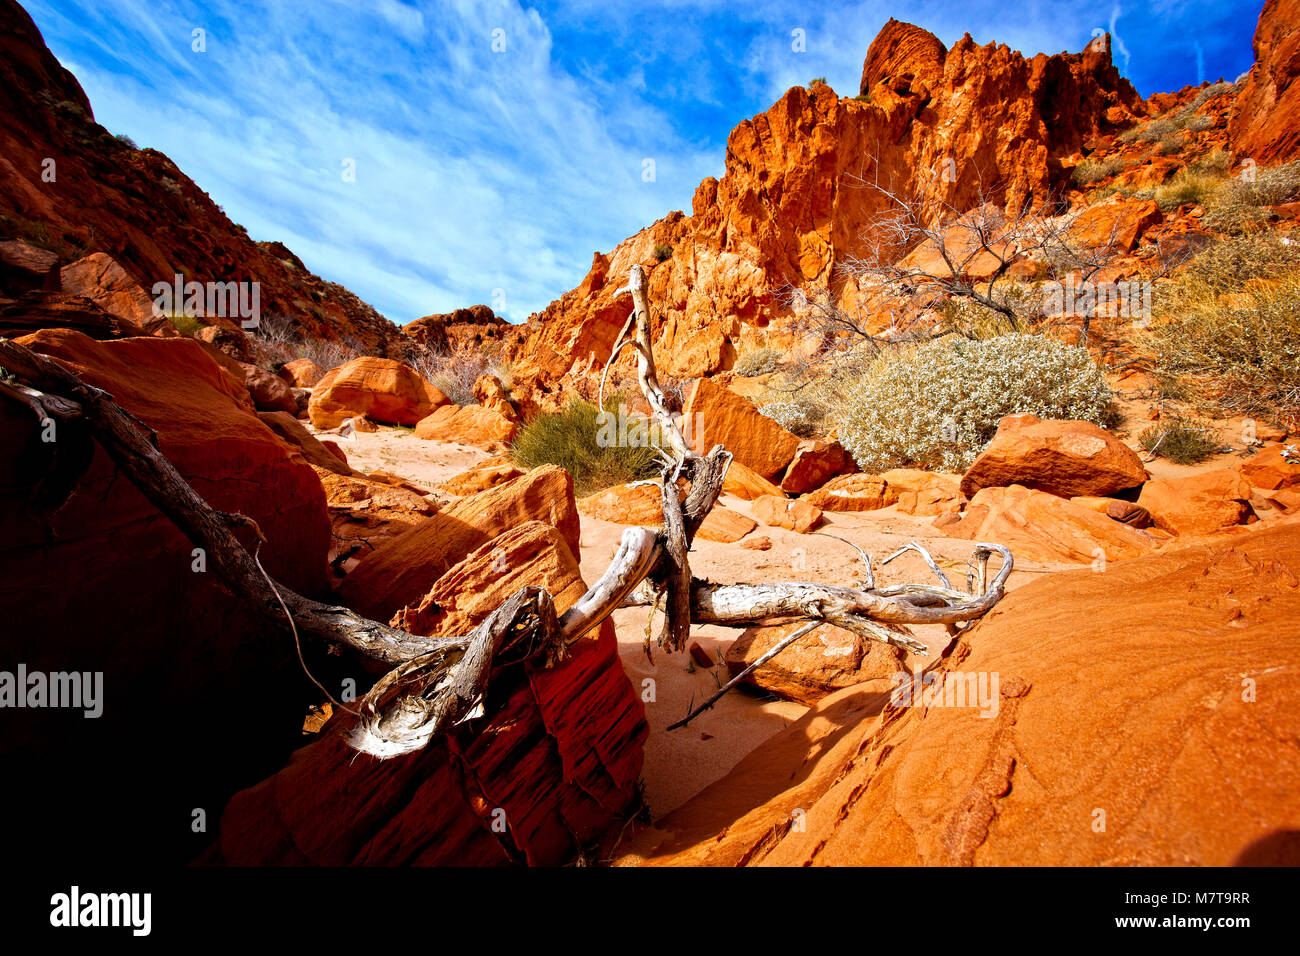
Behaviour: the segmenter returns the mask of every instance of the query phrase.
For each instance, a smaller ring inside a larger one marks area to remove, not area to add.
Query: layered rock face
[[[841,301],[855,302],[860,293],[833,278],[833,266],[869,247],[872,224],[890,202],[871,182],[937,209],[944,203],[963,211],[977,205],[983,193],[1004,203],[1043,202],[1066,182],[1060,158],[1075,153],[1092,137],[1127,126],[1146,109],[1134,89],[1111,65],[1108,37],[1095,40],[1084,53],[1026,58],[1002,45],[977,46],[967,35],[950,50],[921,28],[891,20],[872,44],[863,69],[862,98],[840,98],[825,84],[793,88],[766,112],[737,126],[728,139],[725,176],[700,183],[690,217],[675,212],[620,244],[608,255],[597,254],[584,281],[529,321],[515,374],[550,381],[604,362],[630,309],[613,295],[634,263],[655,264],[649,278],[649,300],[656,318],[655,349],[660,372],[693,377],[729,368],[738,352],[753,343],[779,340],[768,326],[789,312],[777,294],[783,288],[827,291]]]
[[[39,841],[43,856],[69,847],[84,855],[184,862],[210,841],[210,834],[191,830],[191,811],[200,810],[213,822],[228,796],[279,766],[299,740],[295,727],[316,692],[300,672],[289,632],[271,626],[223,588],[203,555],[120,473],[99,446],[61,424],[50,437],[23,405],[0,403],[0,617],[4,622],[4,670],[101,672],[103,716],[85,720],[78,710],[7,710],[0,759],[20,787],[6,788],[6,818],[26,821],[10,837]],[[76,332],[56,330],[25,337],[21,344],[60,360],[87,383],[109,391],[126,410],[155,432],[159,448],[197,492],[219,511],[250,516],[266,537],[259,559],[274,578],[309,596],[326,597],[325,563],[330,534],[321,482],[302,456],[260,421],[242,389],[192,340],[147,338],[98,343]],[[60,486],[72,494],[56,511]]]
[[[1295,616],[1300,610],[1300,524],[1291,523],[1234,540],[1126,562],[1099,574],[1084,569],[1039,580],[1008,595],[909,698],[880,692],[866,684],[840,691],[747,757],[732,772],[624,846],[624,863],[737,865],[1170,865],[1295,864],[1300,861],[1300,796],[1293,785],[1300,768],[1293,718],[1300,701],[1300,670],[1294,661]]]
[[[68,264],[90,251],[109,254],[146,291],[157,282],[171,282],[177,273],[201,282],[259,281],[262,315],[289,317],[307,336],[354,340],[369,354],[402,356],[411,342],[395,326],[345,288],[315,276],[281,243],[256,243],[165,155],[153,149],[133,149],[96,123],[88,99],[74,77],[52,56],[31,18],[15,0],[0,0],[0,237],[38,238]]]
[[[1229,134],[1234,150],[1239,156],[1252,158],[1261,165],[1290,160],[1300,156],[1300,81],[1300,33],[1295,29],[1300,20],[1300,2],[1296,0],[1267,0],[1260,15],[1253,44],[1256,60],[1234,105],[1229,125]]]
[[[572,646],[568,658],[551,668],[504,664],[494,669],[486,714],[437,736],[423,751],[382,762],[350,750],[339,735],[343,719],[303,750],[281,772],[235,797],[224,815],[212,860],[231,864],[326,865],[560,865],[571,861],[634,805],[647,727],[642,706],[620,665],[612,623],[607,620]],[[565,535],[548,524],[531,520],[496,537],[441,575],[421,600],[398,615],[402,626],[430,636],[466,634],[521,585],[545,586],[563,614],[587,589]]]

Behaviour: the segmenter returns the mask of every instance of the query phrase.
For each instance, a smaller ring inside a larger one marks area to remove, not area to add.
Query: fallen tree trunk
[[[131,482],[198,547],[202,548],[223,583],[269,617],[289,626],[295,636],[344,648],[392,668],[359,703],[359,720],[347,739],[357,749],[383,759],[420,749],[442,728],[474,716],[480,709],[491,667],[505,655],[546,664],[562,659],[566,648],[621,607],[665,605],[667,618],[659,643],[670,652],[684,648],[692,622],[741,627],[781,618],[830,623],[924,655],[928,648],[909,634],[907,625],[964,623],[980,616],[999,601],[1014,562],[1008,549],[996,544],[976,544],[971,595],[953,589],[925,550],[913,544],[940,578],[941,586],[913,584],[863,590],[798,582],[769,584],[713,584],[692,578],[688,556],[696,531],[719,497],[731,455],[720,445],[701,457],[690,449],[671,414],[655,374],[642,270],[635,266],[628,289],[634,297],[635,339],[616,345],[610,361],[626,343],[636,346],[641,387],[671,451],[663,475],[664,528],[626,528],[618,551],[600,579],[557,621],[550,595],[535,586],[520,589],[470,635],[434,638],[416,635],[364,617],[346,608],[311,600],[272,580],[257,558],[261,532],[250,518],[214,511],[157,448],[152,431],[121,408],[108,393],[82,382],[59,363],[8,340],[0,339],[0,364],[25,385],[0,388],[0,395],[22,402],[43,422],[52,414],[84,425]],[[1002,555],[1002,567],[985,588],[987,559],[993,552]],[[255,537],[251,555],[235,531],[249,528]],[[683,501],[678,478],[691,483]],[[874,581],[868,556],[867,581]]]

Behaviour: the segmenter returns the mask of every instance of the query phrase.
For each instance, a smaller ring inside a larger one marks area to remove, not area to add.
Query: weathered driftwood
[[[634,311],[610,358],[629,343],[638,352],[638,379],[664,442],[663,503],[665,522],[660,530],[630,526],[604,575],[558,620],[549,594],[536,586],[520,589],[468,636],[419,636],[365,618],[346,608],[311,600],[272,580],[235,533],[243,528],[262,538],[251,518],[216,512],[195,492],[157,447],[152,431],[121,408],[107,392],[84,383],[57,362],[10,341],[0,338],[0,363],[19,383],[3,383],[0,396],[21,402],[42,422],[52,417],[78,425],[88,448],[92,435],[132,483],[199,548],[224,584],[272,619],[307,639],[345,648],[392,668],[359,702],[358,721],[347,739],[358,750],[384,758],[420,749],[442,729],[478,715],[492,668],[507,661],[530,661],[546,666],[562,658],[566,648],[622,606],[663,606],[667,617],[659,643],[670,651],[684,648],[692,622],[740,627],[779,619],[808,621],[797,637],[826,622],[924,655],[927,647],[908,633],[907,624],[955,625],[977,618],[999,601],[1013,565],[1011,552],[997,544],[976,544],[968,594],[954,590],[925,550],[914,544],[942,581],[942,586],[914,584],[874,588],[869,555],[867,590],[803,583],[718,585],[694,579],[688,553],[695,535],[720,495],[731,455],[720,445],[701,457],[690,448],[670,411],[655,371],[642,269],[635,266],[627,290],[633,295]],[[987,559],[993,552],[1002,555],[1002,567],[986,587]],[[684,500],[679,493],[679,479],[690,483]],[[621,341],[635,323],[635,337]],[[67,494],[76,483],[63,478]]]

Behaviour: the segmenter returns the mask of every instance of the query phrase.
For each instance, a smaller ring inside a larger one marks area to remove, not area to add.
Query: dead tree
[[[1022,332],[1048,321],[1077,321],[1080,345],[1087,342],[1095,308],[1058,318],[1047,309],[1044,284],[1088,286],[1121,256],[1117,224],[1108,234],[1084,239],[1072,232],[1075,216],[1025,201],[1018,206],[1003,207],[982,187],[972,208],[961,209],[945,201],[915,197],[888,185],[855,177],[855,185],[875,191],[887,204],[862,235],[863,250],[835,266],[839,279],[898,298],[907,319],[880,333],[869,329],[868,317],[840,306],[831,288],[810,296],[800,288],[788,287],[777,294],[800,318],[795,324],[812,340],[821,342],[820,357],[834,359],[837,355],[865,348],[870,354],[882,347],[935,338],[952,333],[970,335],[970,330],[944,316],[953,304],[967,304],[990,318],[1001,331]],[[1027,263],[1035,269],[1031,278],[1008,282],[1013,264]],[[933,253],[928,261],[907,255],[925,247]]]
[[[260,531],[248,517],[216,512],[190,486],[161,452],[150,429],[127,413],[107,392],[82,382],[60,364],[11,341],[0,338],[0,364],[16,381],[0,384],[0,394],[27,406],[39,422],[56,419],[62,433],[92,436],[135,486],[206,555],[224,584],[298,639],[350,650],[391,668],[362,699],[347,739],[356,749],[383,759],[421,749],[442,729],[480,715],[491,670],[502,663],[528,661],[547,666],[565,658],[566,648],[623,606],[662,607],[665,621],[657,642],[669,652],[683,649],[693,622],[740,627],[777,620],[827,623],[925,655],[927,647],[908,632],[909,625],[958,625],[982,616],[1000,600],[1013,565],[1012,553],[999,544],[975,544],[967,593],[953,588],[941,571],[938,585],[914,584],[856,589],[805,583],[715,585],[693,578],[688,555],[694,536],[719,497],[731,455],[720,445],[702,457],[690,448],[669,411],[656,376],[642,267],[634,266],[628,288],[635,307],[624,332],[636,328],[627,344],[638,352],[638,382],[666,439],[663,485],[664,525],[660,528],[628,527],[607,571],[570,609],[557,615],[551,596],[539,587],[523,587],[468,635],[432,637],[413,634],[365,618],[346,608],[311,600],[274,581],[237,535],[240,530],[260,541]],[[989,581],[986,564],[993,553],[1001,555],[1002,565]],[[65,501],[76,482],[65,477],[59,482]],[[689,486],[684,498],[678,488],[683,479]]]

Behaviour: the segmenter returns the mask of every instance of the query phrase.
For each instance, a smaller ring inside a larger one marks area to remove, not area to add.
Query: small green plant
[[[655,245],[653,252],[653,256],[656,262],[661,263],[672,257],[674,249],[670,244],[660,243]]]
[[[169,322],[184,336],[192,338],[208,324],[201,319],[182,313],[172,313],[166,316]]]
[[[827,85],[826,77],[820,76],[812,79],[807,85],[809,89],[810,89],[818,85]]]
[[[135,150],[139,148],[133,139],[129,135],[120,133],[115,138],[121,143],[129,148]]]
[[[1140,436],[1140,443],[1147,452],[1179,464],[1195,464],[1208,458],[1218,450],[1219,444],[1212,429],[1203,423],[1171,416],[1169,421],[1147,428]]]
[[[635,425],[644,421],[628,415],[622,395],[606,397],[603,413],[594,403],[574,396],[562,411],[538,416],[521,428],[511,448],[511,457],[519,467],[530,469],[549,463],[565,469],[573,477],[576,494],[581,497],[614,485],[654,477],[661,468],[653,430]]]
[[[778,351],[768,348],[758,348],[743,352],[738,358],[733,369],[736,374],[745,377],[752,377],[778,371],[781,356]]]

